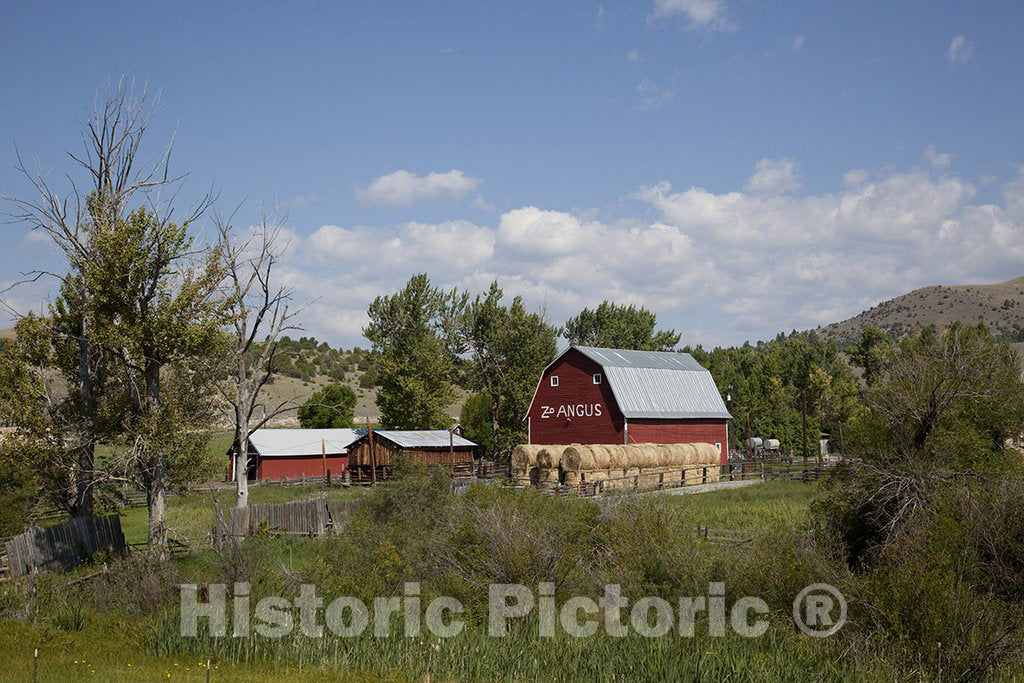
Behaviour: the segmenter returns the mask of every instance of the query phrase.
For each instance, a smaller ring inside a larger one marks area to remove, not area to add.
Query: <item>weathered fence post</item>
[[[664,472],[660,472],[662,473],[659,473],[658,488],[660,490],[664,488]]]

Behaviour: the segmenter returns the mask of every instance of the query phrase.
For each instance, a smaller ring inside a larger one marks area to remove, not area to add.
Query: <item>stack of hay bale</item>
[[[565,446],[551,445],[519,445],[512,452],[512,474],[517,483],[525,486],[531,485],[544,489],[554,489],[560,485],[562,478],[559,467],[561,460],[561,454]]]
[[[635,482],[630,477],[640,476],[639,484],[643,487],[653,486],[658,480],[654,475],[662,474],[666,484],[683,480],[688,484],[718,481],[720,457],[718,448],[708,443],[689,444],[645,444],[613,445],[605,444],[561,446],[521,447],[537,449],[529,465],[536,468],[536,474],[532,478],[527,475],[523,479],[544,488],[552,488],[561,483],[567,486],[578,486],[583,478],[589,483],[608,481],[607,488],[631,488]],[[528,463],[525,449],[519,458],[518,472]],[[517,461],[514,453],[513,463],[515,468]]]

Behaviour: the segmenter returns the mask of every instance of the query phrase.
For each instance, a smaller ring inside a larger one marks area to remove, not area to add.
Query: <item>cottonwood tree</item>
[[[471,384],[488,397],[492,449],[497,454],[509,452],[516,444],[525,441],[526,433],[522,419],[526,412],[539,376],[556,355],[558,330],[546,322],[542,313],[527,313],[520,297],[515,297],[509,306],[502,305],[503,292],[495,280],[485,296],[477,296],[471,303],[465,295],[456,301],[452,317],[456,351],[468,354],[468,372]]]
[[[211,422],[214,374],[209,370],[223,351],[221,329],[225,304],[218,294],[223,275],[220,248],[201,248],[189,232],[189,222],[176,223],[142,207],[109,225],[99,226],[92,236],[96,263],[86,271],[87,288],[91,291],[95,310],[94,341],[110,356],[121,378],[120,398],[125,408],[119,431],[123,472],[135,471],[148,497],[150,550],[163,554],[167,541],[165,498],[169,483],[177,485],[203,474],[201,457],[207,436],[200,429]]]
[[[6,197],[12,207],[9,217],[45,234],[67,262],[67,273],[36,270],[25,274],[28,282],[51,276],[60,283],[60,293],[47,319],[35,322],[48,328],[53,353],[47,354],[45,369],[60,372],[67,384],[71,410],[62,410],[62,419],[50,427],[60,431],[65,450],[75,454],[73,467],[63,455],[67,491],[50,491],[73,515],[92,515],[95,478],[95,444],[105,435],[97,423],[97,407],[102,399],[104,354],[95,345],[93,330],[96,316],[86,274],[96,261],[93,237],[98,228],[115,225],[129,204],[180,180],[169,175],[170,145],[148,159],[139,158],[142,139],[159,103],[151,101],[146,90],[136,93],[133,85],[123,80],[98,95],[82,131],[83,149],[67,154],[84,179],[68,173],[63,191],[52,185],[48,174],[38,168],[30,169],[18,152],[16,167],[31,184],[34,197]]]
[[[425,273],[411,278],[404,289],[390,296],[379,296],[369,305],[368,313],[370,321],[363,331],[364,336],[371,341],[378,386],[377,405],[381,412],[380,420],[386,428],[435,429],[450,427],[451,420],[445,409],[456,398],[453,383],[454,360],[447,347],[445,329],[452,296],[433,287]]]
[[[248,502],[248,441],[251,434],[281,413],[293,407],[293,400],[287,399],[269,406],[261,398],[261,392],[271,379],[280,341],[285,332],[299,329],[294,320],[301,310],[291,308],[293,290],[276,282],[274,278],[284,247],[279,225],[264,214],[257,229],[246,238],[237,237],[229,219],[217,219],[226,276],[226,312],[229,317],[230,349],[228,359],[228,380],[221,385],[222,395],[230,408],[234,431],[236,507],[245,507]],[[259,407],[264,407],[258,420],[254,414]]]
[[[642,307],[638,308],[633,305],[626,306],[605,301],[594,309],[585,308],[577,315],[566,321],[563,334],[570,344],[614,348],[657,351],[670,351],[680,342],[680,335],[673,330],[655,330],[657,323],[656,314]]]

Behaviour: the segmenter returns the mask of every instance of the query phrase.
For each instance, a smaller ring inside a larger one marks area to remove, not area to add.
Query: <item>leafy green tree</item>
[[[508,307],[501,304],[503,293],[497,282],[493,282],[486,295],[476,297],[471,303],[465,294],[456,304],[457,311],[453,316],[452,342],[458,351],[468,351],[467,373],[472,387],[488,396],[490,403],[491,433],[491,451],[499,454],[508,453],[516,444],[525,442],[527,434],[523,420],[539,376],[555,355],[557,330],[546,322],[541,314],[527,312],[520,297],[516,297]]]
[[[895,349],[892,338],[888,333],[874,325],[869,324],[862,328],[859,342],[850,348],[849,353],[852,363],[863,370],[863,377],[866,385],[872,386],[881,370]]]
[[[620,305],[605,301],[595,309],[585,308],[577,315],[566,321],[563,334],[570,344],[575,345],[642,350],[665,351],[672,350],[680,342],[680,335],[673,330],[655,330],[657,324],[656,315],[642,307]]]
[[[454,361],[446,346],[444,331],[449,308],[450,296],[431,286],[427,275],[421,274],[411,278],[404,289],[390,296],[375,298],[368,310],[370,322],[363,330],[364,336],[372,342],[378,385],[377,401],[382,425],[387,428],[422,429],[450,428],[451,420],[444,409],[456,399],[452,381]]]
[[[339,384],[329,384],[311,396],[298,410],[298,419],[302,428],[337,428],[352,427],[354,419],[354,411],[357,398],[350,386]]]
[[[482,392],[472,394],[467,398],[461,410],[459,421],[465,431],[465,437],[476,443],[489,452],[494,451],[494,437],[491,399],[488,394]]]
[[[997,481],[1019,467],[1019,454],[1007,447],[1007,440],[1019,435],[1024,424],[1024,389],[1019,358],[1008,343],[996,339],[984,325],[970,326],[958,322],[941,332],[928,328],[903,340],[884,364],[866,395],[868,407],[851,425],[850,442],[856,458],[839,470],[828,487],[828,495],[818,508],[825,525],[842,542],[853,565],[869,562],[872,553],[898,540],[910,528],[916,516],[934,508],[955,483]]]
[[[119,380],[120,392],[118,441],[121,445],[120,464],[123,476],[134,475],[147,494],[150,549],[158,554],[166,553],[167,537],[165,497],[169,487],[179,488],[210,475],[205,453],[206,435],[200,428],[213,422],[214,368],[226,352],[226,340],[222,332],[226,303],[217,293],[224,273],[219,248],[198,250],[186,223],[169,222],[143,207],[112,223],[95,226],[92,237],[95,259],[84,275],[95,309],[94,342],[103,350]]]

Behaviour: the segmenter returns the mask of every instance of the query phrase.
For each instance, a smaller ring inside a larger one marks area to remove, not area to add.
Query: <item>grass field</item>
[[[807,521],[810,505],[815,495],[814,487],[800,482],[784,481],[768,481],[763,483],[741,488],[712,492],[704,494],[671,497],[683,506],[700,525],[721,529],[744,530],[759,532],[783,529],[795,529]]]
[[[857,672],[862,680],[885,680],[885,666],[869,658],[859,662],[856,669],[832,647],[782,630],[754,641],[738,637],[681,639],[599,636],[580,640],[562,636],[553,640],[537,637],[535,624],[519,627],[505,640],[483,637],[471,614],[466,632],[453,639],[406,638],[300,639],[260,644],[259,640],[226,638],[216,642],[179,638],[173,609],[142,616],[88,609],[76,613],[74,601],[48,607],[48,613],[29,624],[8,620],[0,621],[0,657],[9,680],[32,680],[32,651],[40,646],[40,680],[113,681],[156,680],[206,681],[205,658],[214,657],[210,680],[253,681],[288,680],[332,681],[337,680],[550,680],[624,678],[635,680],[805,680],[809,678],[849,678]],[[814,494],[811,486],[794,482],[767,482],[753,487],[689,496],[666,496],[663,500],[697,523],[714,527],[765,532],[802,525]],[[330,558],[329,541],[294,538],[261,539],[262,574],[277,567],[302,575]],[[167,515],[174,534],[187,538],[203,537],[213,524],[212,492],[169,498]],[[173,561],[183,579],[201,582],[219,562],[216,552],[206,551]],[[254,487],[251,502],[276,502],[306,497],[321,490],[314,487]],[[130,543],[145,539],[145,509],[132,509],[125,512],[123,524]],[[222,490],[216,494],[222,506],[230,507],[234,491]],[[332,490],[330,496],[366,495],[364,491]]]
[[[213,501],[215,495],[225,514],[234,506],[235,493],[233,489],[224,488],[216,490],[167,497],[167,523],[170,537],[193,545],[204,542],[213,526],[215,515]],[[301,499],[317,494],[323,494],[331,499],[363,495],[363,489],[345,489],[334,487],[329,488],[312,486],[265,486],[258,485],[250,487],[249,499],[251,504],[284,502]],[[147,539],[147,509],[143,507],[121,510],[121,523],[127,543],[144,543]]]

